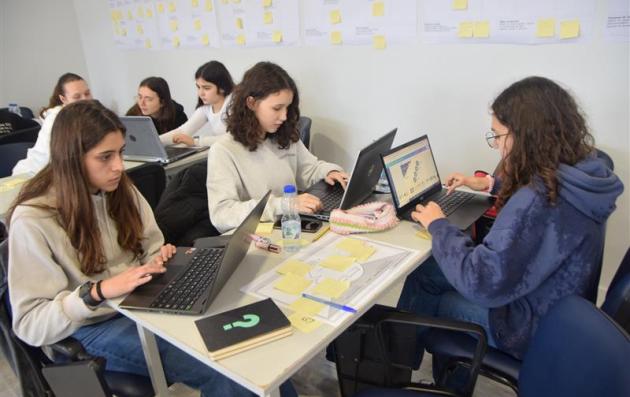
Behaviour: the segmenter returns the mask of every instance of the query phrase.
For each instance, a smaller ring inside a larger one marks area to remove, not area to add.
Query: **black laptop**
[[[440,207],[451,223],[464,230],[474,223],[492,204],[491,198],[483,195],[460,191],[455,191],[447,195],[447,189],[443,189],[429,141],[428,136],[425,135],[392,149],[382,155],[383,166],[389,183],[393,200],[399,217],[403,219],[411,220],[411,213],[419,203],[424,205],[431,201],[435,201]]]
[[[378,182],[382,170],[381,155],[390,149],[393,143],[397,129],[393,130],[382,136],[361,150],[358,155],[351,175],[345,190],[337,183],[332,186],[321,180],[305,191],[316,196],[322,201],[322,208],[319,212],[312,214],[303,214],[308,217],[314,217],[328,222],[330,213],[334,209],[339,208],[346,210],[362,203],[372,195],[374,188]]]
[[[225,247],[202,248],[182,247],[177,247],[176,255],[168,261],[166,265],[167,271],[153,280],[137,288],[120,303],[120,308],[131,309],[137,309],[178,314],[190,314],[195,315],[202,314],[221,290],[246,255],[251,243],[250,235],[254,233],[265,208],[270,192],[265,195],[230,237]]]

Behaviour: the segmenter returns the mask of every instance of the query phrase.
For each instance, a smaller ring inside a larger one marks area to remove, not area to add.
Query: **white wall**
[[[603,42],[598,27],[596,37],[587,43],[538,46],[487,45],[431,45],[419,43],[378,51],[365,47],[320,48],[316,47],[155,51],[120,51],[113,44],[107,0],[63,0],[63,21],[81,33],[82,50],[70,45],[77,54],[77,63],[66,64],[59,53],[48,52],[47,69],[63,65],[64,69],[87,67],[90,85],[96,97],[115,110],[123,112],[131,105],[139,80],[151,75],[160,75],[169,82],[174,98],[184,105],[189,116],[196,102],[193,75],[198,66],[211,59],[223,61],[238,81],[246,69],[261,59],[279,63],[295,78],[300,89],[302,113],[313,118],[312,149],[321,157],[349,167],[356,152],[371,140],[395,126],[400,127],[395,145],[423,133],[430,133],[441,174],[457,171],[471,172],[478,168],[492,170],[499,157],[484,143],[483,134],[489,127],[488,106],[496,95],[510,83],[525,76],[538,74],[555,79],[571,89],[583,107],[598,145],[612,156],[617,166],[616,171],[630,190],[630,81],[629,70],[630,44],[611,44]],[[630,194],[625,193],[618,201],[618,208],[609,221],[602,285],[607,285],[630,240]],[[49,4],[45,0],[18,2],[21,6],[6,7],[10,13],[32,9],[32,3]],[[57,73],[45,83],[39,106],[44,104]],[[49,13],[34,17],[33,25],[50,26]],[[595,21],[602,22],[605,11],[606,1],[600,0]],[[26,16],[21,12],[10,18],[16,26]],[[19,70],[17,60],[9,60],[12,71]],[[38,46],[37,40],[31,40],[28,45]]]

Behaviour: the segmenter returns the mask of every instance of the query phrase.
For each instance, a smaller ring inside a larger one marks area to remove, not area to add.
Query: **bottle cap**
[[[290,184],[286,185],[285,184],[283,191],[284,189],[284,193],[295,193],[296,191],[296,187],[294,185]]]

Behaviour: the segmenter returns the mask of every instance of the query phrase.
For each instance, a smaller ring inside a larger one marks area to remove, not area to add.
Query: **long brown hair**
[[[275,139],[281,149],[289,148],[290,144],[298,141],[297,123],[300,117],[299,104],[299,95],[296,84],[284,69],[277,65],[270,62],[259,62],[246,72],[241,83],[235,87],[230,105],[227,112],[227,130],[233,135],[235,140],[241,143],[251,151],[255,151],[257,147],[264,139],[261,135],[261,126],[255,114],[247,105],[247,100],[249,96],[257,100],[262,100],[270,95],[286,89],[293,93],[293,102],[288,106],[286,120],[274,134],[268,134],[269,139]]]
[[[491,107],[493,114],[500,123],[507,127],[512,139],[512,148],[501,163],[500,172],[502,183],[498,196],[497,204],[500,208],[519,188],[529,185],[539,189],[543,186],[549,203],[554,204],[558,194],[557,169],[560,163],[574,165],[593,153],[594,140],[587,127],[585,119],[572,96],[555,82],[546,78],[533,76],[516,82],[503,91],[494,101]],[[537,181],[542,182],[542,186],[538,185]]]
[[[73,247],[77,252],[82,272],[88,275],[102,272],[106,267],[106,258],[89,188],[89,180],[84,161],[86,153],[104,139],[107,134],[120,132],[125,135],[125,127],[114,113],[95,100],[82,100],[65,106],[57,116],[51,132],[51,154],[49,164],[24,185],[6,217],[10,221],[14,211],[18,205],[29,205],[49,211],[59,224],[67,233]],[[129,179],[124,172],[116,190],[106,193],[107,210],[110,217],[114,220],[118,234],[118,243],[122,249],[131,251],[137,259],[144,254],[141,242],[143,235],[143,228],[136,197]],[[54,200],[51,205],[25,204],[29,200],[46,195],[54,186]]]
[[[178,127],[176,119],[176,107],[171,95],[169,86],[165,79],[151,76],[141,81],[139,87],[145,87],[156,93],[161,105],[158,113],[156,117],[151,116],[159,134],[162,134],[173,129]],[[142,112],[138,104],[136,103],[128,110],[126,115],[135,116],[143,116]]]
[[[66,73],[60,76],[53,90],[53,92],[49,100],[49,104],[45,107],[41,109],[40,113],[39,113],[42,118],[44,118],[44,114],[47,110],[57,106],[62,105],[61,99],[58,96],[65,95],[64,88],[65,84],[75,81],[83,81],[84,79],[80,76],[76,74],[72,73]]]

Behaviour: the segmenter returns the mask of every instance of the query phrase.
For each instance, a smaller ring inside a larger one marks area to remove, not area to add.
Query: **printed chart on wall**
[[[303,297],[304,293],[338,304],[352,307],[361,302],[378,285],[385,282],[399,266],[409,259],[417,251],[356,237],[346,237],[330,233],[320,240],[302,250],[242,288],[243,292],[262,298],[270,297],[277,303],[297,312],[308,314],[321,321],[333,325],[338,325],[349,313]]]
[[[630,42],[630,0],[609,0],[608,3],[607,17],[605,22],[604,31],[604,36],[607,41],[612,42]]]
[[[512,0],[425,0],[423,11],[423,41],[430,43],[500,43],[523,44],[543,44],[580,42],[593,36],[593,16],[596,10],[596,0],[530,0],[526,1]]]
[[[154,2],[151,0],[109,0],[110,11],[110,15],[114,37],[114,41],[117,47],[125,49],[143,49],[152,50],[159,46],[160,37],[155,12]]]
[[[169,1],[159,1],[155,2],[156,13],[160,35],[161,45],[163,49],[190,48],[219,47],[220,43],[219,38],[219,34],[216,22],[215,9],[212,0],[171,0]]]

